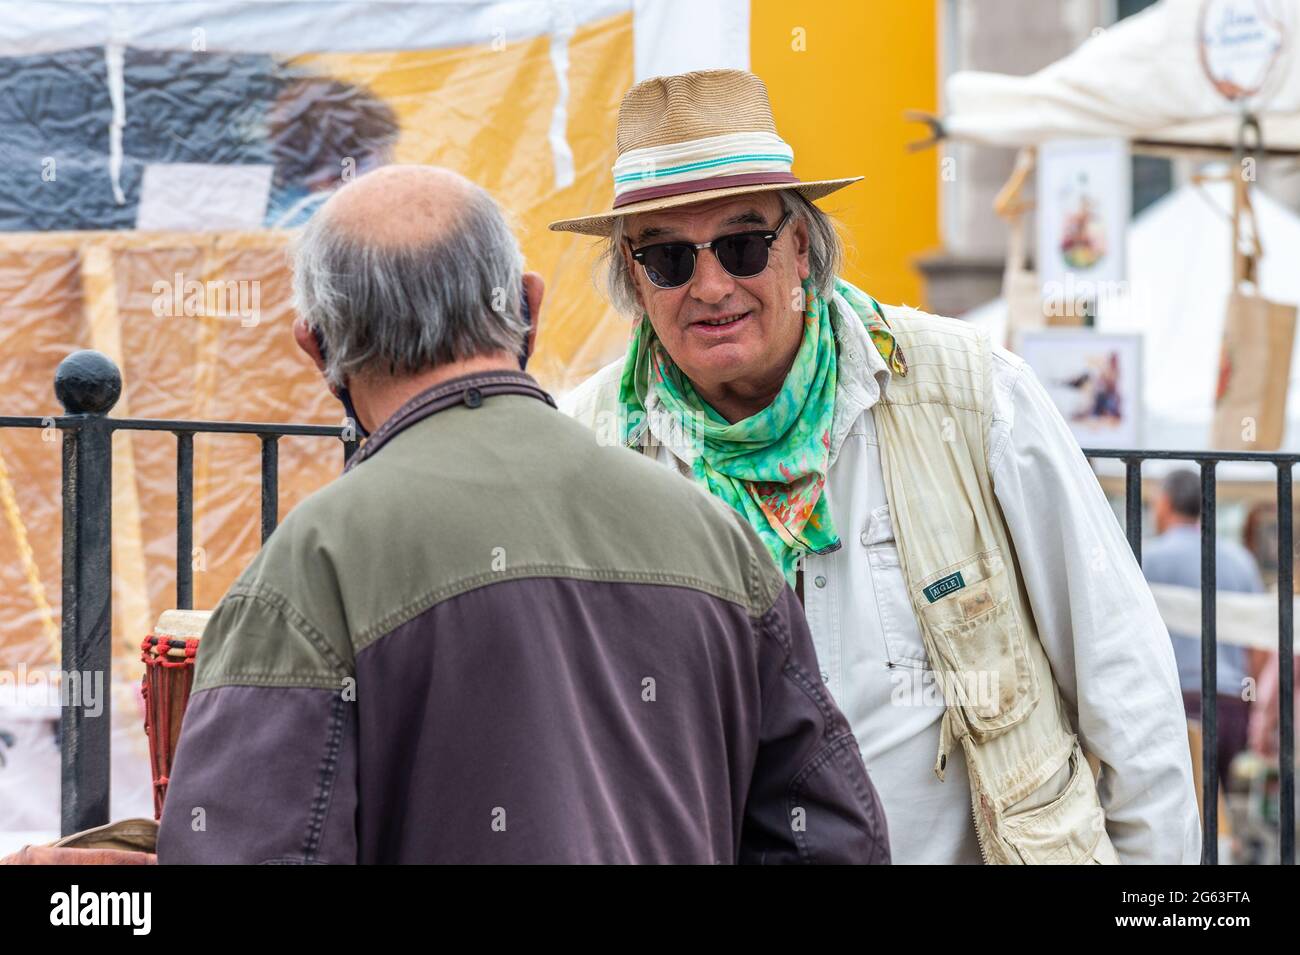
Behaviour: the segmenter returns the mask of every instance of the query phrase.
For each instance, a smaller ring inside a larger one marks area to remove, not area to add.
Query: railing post
[[[59,364],[54,381],[55,394],[69,416],[77,416],[74,426],[63,430],[63,501],[61,713],[61,831],[63,836],[109,822],[112,627],[111,578],[112,427],[106,416],[121,395],[121,376],[114,362],[99,352],[85,350],[72,353]]]
[[[193,432],[177,432],[177,544],[176,567],[176,593],[177,609],[193,609]]]
[[[1277,491],[1278,519],[1279,665],[1279,687],[1280,847],[1280,864],[1295,865],[1295,770],[1294,747],[1294,673],[1293,666],[1294,636],[1293,603],[1294,597],[1293,488],[1292,463],[1278,464]]]
[[[1202,780],[1203,833],[1202,864],[1218,865],[1218,774],[1217,663],[1216,488],[1215,479],[1216,460],[1201,461],[1201,595],[1202,633],[1201,638],[1202,676],[1201,710],[1203,775]]]
[[[276,528],[278,521],[278,436],[273,434],[263,434],[261,438],[262,461],[261,478],[261,538],[264,545]]]
[[[1125,491],[1126,535],[1131,549],[1137,562],[1141,566],[1142,536],[1142,493],[1141,476],[1142,458],[1138,457],[1125,458]]]

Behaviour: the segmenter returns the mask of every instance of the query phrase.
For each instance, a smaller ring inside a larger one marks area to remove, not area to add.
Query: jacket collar
[[[838,291],[831,299],[832,328],[839,346],[838,355],[836,396],[831,429],[829,463],[834,464],[842,444],[863,412],[873,407],[885,393],[893,374],[858,315]]]
[[[376,453],[395,436],[416,423],[441,411],[460,405],[473,409],[479,408],[487,397],[505,394],[522,395],[535,398],[555,407],[555,401],[531,376],[521,371],[502,370],[461,376],[438,384],[413,397],[389,417],[352,456],[345,467],[345,473]]]

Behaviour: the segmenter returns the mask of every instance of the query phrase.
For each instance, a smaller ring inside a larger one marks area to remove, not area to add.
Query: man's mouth
[[[744,312],[736,313],[699,320],[691,324],[695,327],[716,328],[721,328],[733,325],[747,317],[751,314],[748,310]]]

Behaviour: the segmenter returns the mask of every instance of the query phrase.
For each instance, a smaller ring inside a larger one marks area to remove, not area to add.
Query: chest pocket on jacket
[[[1027,717],[1039,700],[1039,686],[1026,650],[1026,636],[1015,613],[1008,574],[1001,553],[991,549],[927,577],[915,598],[941,660],[937,668],[945,671],[939,682],[945,699],[959,707],[974,741],[981,742],[1001,734]]]
[[[872,509],[866,530],[862,533],[862,543],[866,550],[889,664],[920,669],[930,669],[930,663],[915,614],[907,595],[907,588],[902,571],[888,504]]]

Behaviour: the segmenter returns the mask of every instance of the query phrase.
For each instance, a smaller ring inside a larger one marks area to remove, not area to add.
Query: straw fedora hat
[[[792,174],[793,150],[777,134],[765,84],[751,72],[730,69],[699,71],[648,79],[630,88],[621,102],[617,125],[617,158],[613,167],[614,201],[610,211],[552,222],[549,229],[608,237],[617,217],[737,195],[793,188],[811,201],[862,179],[858,177],[802,182]]]

